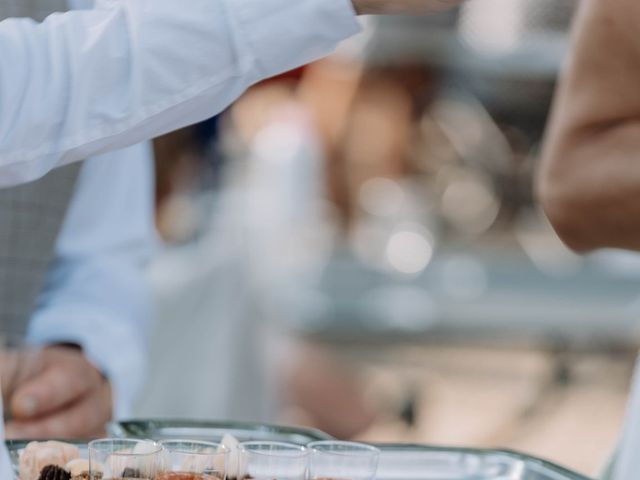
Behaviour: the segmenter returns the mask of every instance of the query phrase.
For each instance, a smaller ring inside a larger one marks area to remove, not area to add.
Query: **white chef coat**
[[[128,145],[206,118],[220,111],[254,82],[329,54],[341,40],[357,32],[359,27],[351,0],[137,0],[100,0],[95,9],[53,15],[40,25],[26,19],[7,19],[0,26],[0,186],[15,184],[39,177],[54,167]]]
[[[250,85],[262,79],[316,59],[331,52],[339,42],[359,29],[350,0],[135,0],[101,0],[96,9],[54,15],[40,25],[25,19],[8,19],[0,24],[0,186],[14,185],[40,177],[54,167],[124,147],[208,117],[220,111]],[[6,460],[0,455],[0,471],[5,477]],[[33,323],[45,323],[37,314]],[[91,348],[106,348],[96,341]],[[59,250],[65,252],[64,235]],[[116,197],[116,192],[107,191],[106,195]]]
[[[89,359],[110,378],[114,397],[114,414],[118,417],[128,416],[135,396],[145,378],[145,337],[150,318],[150,296],[147,291],[144,269],[156,242],[153,220],[153,171],[150,147],[145,143],[89,159],[82,170],[55,248],[55,256],[28,330],[28,341],[37,344],[72,342],[81,345]],[[69,9],[92,8],[93,0],[69,0]]]
[[[56,245],[54,261],[47,274],[44,287],[28,329],[28,341],[39,344],[70,342],[80,344],[88,358],[109,377],[113,387],[114,415],[118,418],[129,416],[136,395],[145,380],[146,337],[150,319],[151,302],[145,277],[145,265],[153,251],[156,241],[153,219],[153,172],[149,145],[141,144],[88,159],[82,170]]]

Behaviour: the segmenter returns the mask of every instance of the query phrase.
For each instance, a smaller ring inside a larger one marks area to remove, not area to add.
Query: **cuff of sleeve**
[[[227,0],[227,7],[237,22],[241,36],[240,41],[248,46],[261,77],[266,78],[276,75],[316,60],[333,52],[340,42],[361,31],[351,0]]]
[[[143,381],[146,366],[144,345],[138,340],[132,337],[130,330],[107,317],[101,318],[80,315],[71,308],[67,311],[58,312],[54,315],[40,314],[34,320],[27,336],[27,341],[32,344],[41,345],[60,343],[73,343],[81,346],[87,359],[108,378],[112,386],[114,405],[114,419],[130,417],[138,393]],[[62,312],[64,321],[60,321]]]

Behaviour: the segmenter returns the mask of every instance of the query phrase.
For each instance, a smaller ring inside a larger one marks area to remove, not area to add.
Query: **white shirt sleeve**
[[[101,0],[95,9],[53,15],[40,25],[26,19],[8,19],[0,24],[0,187],[24,182],[38,177],[57,166],[123,147],[209,117],[223,109],[253,83],[326,55],[342,40],[360,30],[350,0]]]
[[[149,146],[142,144],[88,160],[81,171],[76,190],[57,242],[54,262],[47,275],[44,288],[28,329],[28,341],[39,344],[67,342],[80,344],[88,358],[110,378],[114,392],[115,415],[120,418],[129,415],[133,400],[144,381],[145,369],[147,327],[150,320],[150,296],[143,270],[157,242],[153,222],[153,174]]]
[[[0,478],[12,478],[14,475],[12,464],[7,447],[5,441],[4,426],[4,422],[0,422]],[[1,390],[0,392],[0,414],[4,417]]]

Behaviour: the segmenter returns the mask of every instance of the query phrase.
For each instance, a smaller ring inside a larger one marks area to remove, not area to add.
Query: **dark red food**
[[[71,474],[67,471],[59,466],[53,465],[48,465],[43,468],[40,473],[39,480],[71,480]]]

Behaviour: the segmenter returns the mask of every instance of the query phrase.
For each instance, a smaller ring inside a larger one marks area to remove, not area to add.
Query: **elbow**
[[[538,201],[558,236],[569,248],[579,253],[585,253],[601,247],[598,241],[599,231],[599,226],[592,215],[594,211],[593,199],[581,183],[579,177],[581,170],[573,166],[572,153],[567,150],[556,150],[545,153],[536,180],[536,193]]]
[[[554,191],[555,185],[548,184],[546,180],[541,180],[538,189],[539,201],[550,223],[558,236],[568,248],[578,253],[586,253],[600,247],[592,239],[585,230],[584,225],[585,221],[579,217],[583,214],[573,208],[574,203],[561,192]]]

